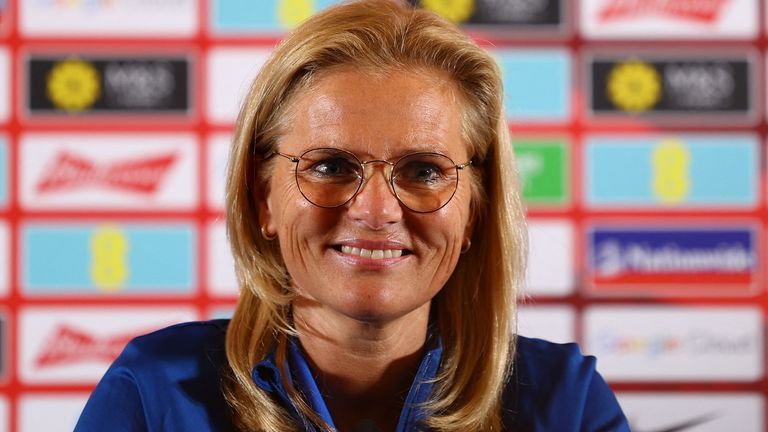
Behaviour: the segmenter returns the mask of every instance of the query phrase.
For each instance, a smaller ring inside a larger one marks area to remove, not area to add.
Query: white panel
[[[643,40],[672,38],[687,39],[743,39],[756,37],[758,27],[758,0],[713,0],[709,1],[691,0],[666,1],[628,0],[580,0],[580,13],[581,32],[586,38],[602,39],[606,38]]]
[[[21,138],[20,189],[20,201],[26,209],[60,209],[77,210],[90,209],[147,210],[191,209],[196,205],[199,190],[198,149],[196,138],[190,134],[131,134],[122,132],[113,134],[28,134]]]
[[[68,432],[73,430],[88,398],[88,393],[73,393],[69,394],[55,393],[53,394],[25,394],[20,397],[18,416],[18,432]]]
[[[764,374],[763,340],[763,326],[761,309],[752,307],[680,307],[607,306],[587,308],[584,318],[585,352],[599,358],[601,372],[610,381],[728,381],[745,382],[759,380]]]
[[[251,83],[260,69],[271,53],[271,49],[265,48],[218,48],[210,51],[208,56],[207,85],[207,98],[208,102],[207,113],[209,120],[216,123],[233,123]]]
[[[198,27],[198,2],[194,0],[120,0],[98,1],[69,1],[26,0],[16,2],[19,6],[19,28],[26,36],[77,36],[96,37],[113,36],[164,37],[181,37],[194,35]]]
[[[765,403],[762,397],[756,394],[730,393],[690,393],[626,392],[616,394],[633,431],[674,431],[699,432],[764,432]]]
[[[38,307],[22,309],[19,318],[19,376],[22,381],[29,384],[94,384],[101,378],[108,367],[132,338],[173,324],[198,319],[197,313],[190,307],[175,306],[171,307],[73,307],[51,308]]]
[[[208,205],[213,209],[223,211],[224,207],[226,172],[231,140],[230,134],[218,134],[210,137],[208,141],[207,174],[207,181]]]
[[[530,247],[527,278],[527,295],[539,295],[562,296],[572,293],[574,287],[573,246],[574,237],[572,224],[565,220],[545,220],[529,219],[529,235]]]
[[[208,285],[212,293],[217,296],[230,297],[236,297],[238,294],[237,282],[234,271],[234,262],[226,235],[225,224],[222,220],[208,226],[208,260],[209,266],[208,279]]]
[[[523,306],[518,309],[518,334],[523,336],[543,339],[558,343],[568,343],[576,341],[575,330],[575,313],[572,307],[560,305],[555,305],[551,306]]]

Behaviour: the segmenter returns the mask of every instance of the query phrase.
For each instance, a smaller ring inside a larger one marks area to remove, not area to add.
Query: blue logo
[[[21,232],[23,251],[21,276],[24,291],[31,294],[64,294],[87,295],[138,294],[175,294],[190,293],[194,290],[195,282],[196,237],[194,228],[187,224],[88,224],[59,225],[34,223],[26,225]]]
[[[634,137],[630,136],[604,136],[587,138],[585,149],[585,200],[593,207],[632,207],[661,210],[673,208],[730,207],[742,208],[755,206],[758,200],[759,162],[758,140],[755,136],[742,134],[710,134],[712,135],[657,136]]]
[[[750,286],[754,283],[758,260],[756,247],[757,233],[749,227],[698,228],[674,227],[642,228],[598,227],[588,233],[589,257],[592,273],[592,283],[596,286],[609,286],[612,291],[623,286],[686,286],[697,292],[705,292],[708,288],[720,286]]]
[[[491,54],[495,57],[501,69],[504,88],[504,109],[509,120],[513,122],[564,122],[569,120],[571,101],[571,58],[569,53],[563,50],[490,50]]]

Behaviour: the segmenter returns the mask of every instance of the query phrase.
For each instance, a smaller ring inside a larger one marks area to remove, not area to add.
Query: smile
[[[403,249],[368,249],[341,245],[341,253],[377,260],[375,259],[399,258],[403,253]]]

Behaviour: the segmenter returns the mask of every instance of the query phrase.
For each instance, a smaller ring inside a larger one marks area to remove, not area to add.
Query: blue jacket
[[[221,391],[221,371],[226,365],[224,342],[227,319],[180,324],[137,338],[130,342],[106,373],[91,395],[74,431],[231,431],[227,405]],[[629,426],[611,390],[595,369],[595,358],[581,355],[576,344],[554,344],[542,340],[519,337],[513,376],[505,388],[503,421],[506,431],[555,431],[559,432],[630,431]],[[442,348],[438,338],[430,342],[408,395],[398,425],[398,432],[423,430],[418,426],[425,415],[417,406],[427,399],[431,391],[430,379],[438,372]],[[286,366],[295,386],[305,395],[313,409],[332,426],[333,422],[300,349],[294,340],[290,346]],[[253,369],[253,380],[291,410],[274,358],[271,354]]]

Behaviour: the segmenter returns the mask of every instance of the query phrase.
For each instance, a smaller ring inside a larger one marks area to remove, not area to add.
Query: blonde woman
[[[502,104],[500,77],[493,60],[455,27],[431,13],[384,0],[370,0],[336,6],[310,19],[282,42],[255,79],[237,120],[227,182],[227,222],[241,293],[233,319],[177,325],[133,340],[94,390],[76,430],[281,431],[628,431],[628,426],[614,396],[595,369],[595,359],[582,356],[575,345],[560,345],[515,336],[515,302],[525,265],[526,229]]]

